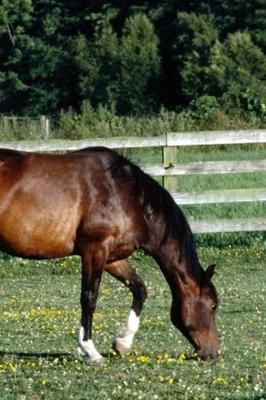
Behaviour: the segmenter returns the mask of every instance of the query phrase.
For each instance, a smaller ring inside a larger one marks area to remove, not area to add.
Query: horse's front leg
[[[114,349],[121,355],[124,355],[128,352],[132,345],[134,337],[137,332],[139,328],[139,317],[145,300],[147,296],[147,293],[145,285],[143,281],[137,274],[134,269],[130,267],[127,260],[122,260],[111,264],[107,264],[104,269],[113,276],[125,284],[130,290],[132,292],[133,298],[132,308],[131,309],[127,321],[123,325],[113,345]]]
[[[103,358],[101,354],[96,349],[92,340],[92,324],[93,316],[96,306],[97,297],[103,269],[99,266],[92,264],[91,261],[90,256],[85,253],[82,257],[82,273],[81,296],[81,324],[78,339],[78,351],[79,355],[83,356],[87,356],[91,361],[99,363],[103,362]]]

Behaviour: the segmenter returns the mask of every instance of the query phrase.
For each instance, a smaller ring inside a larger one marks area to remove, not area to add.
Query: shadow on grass
[[[77,353],[63,352],[32,352],[0,351],[0,360],[6,360],[4,359],[14,358],[22,360],[33,360],[44,359],[50,361],[59,360],[56,362],[64,364],[65,361],[72,362],[78,359],[81,362],[88,363],[91,361],[86,357],[80,357]],[[136,359],[140,356],[147,356],[147,353],[141,353],[129,352],[126,356],[121,356],[112,349],[110,351],[101,353],[105,360],[110,360],[108,361],[126,359],[131,353],[131,357],[135,355]],[[190,354],[180,353],[174,352],[171,357],[177,361],[188,362],[194,361],[203,362],[196,354]],[[161,355],[160,351],[159,354],[153,353],[152,357],[155,359],[159,358]],[[206,361],[210,362],[215,363],[216,360],[209,359]]]
[[[2,360],[6,358],[13,357],[20,359],[41,359],[52,360],[58,359],[59,363],[65,361],[65,360],[69,361],[73,361],[77,359],[79,359],[82,361],[89,361],[87,357],[83,357],[77,356],[79,355],[74,352],[75,353],[65,352],[16,352],[0,351],[0,360]],[[120,357],[111,350],[110,352],[102,353],[102,356],[107,359],[119,358]]]
[[[42,358],[54,360],[55,359],[64,360],[62,359],[67,359],[69,360],[74,359],[74,354],[65,352],[51,352],[53,353],[45,352],[15,352],[17,351],[12,352],[4,351],[0,351],[0,359],[3,359],[7,357],[14,357],[24,359],[31,359]]]

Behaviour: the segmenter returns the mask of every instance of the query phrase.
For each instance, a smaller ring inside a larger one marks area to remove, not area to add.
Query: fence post
[[[174,176],[167,176],[167,169],[176,164],[177,160],[177,150],[176,146],[169,147],[164,145],[163,150],[163,163],[165,170],[166,168],[165,174],[163,178],[163,185],[166,190],[170,192],[176,192],[176,177]]]
[[[3,118],[4,126],[4,132],[6,133],[8,130],[9,126],[9,122],[8,117],[4,116]]]
[[[41,115],[40,119],[41,129],[43,133],[43,138],[45,139],[49,139],[50,129],[50,124],[49,117],[48,119],[45,115]]]

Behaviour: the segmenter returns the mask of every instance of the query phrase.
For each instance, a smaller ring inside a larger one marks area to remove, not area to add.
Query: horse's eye
[[[217,308],[217,304],[213,304],[212,307],[213,310],[216,310]]]

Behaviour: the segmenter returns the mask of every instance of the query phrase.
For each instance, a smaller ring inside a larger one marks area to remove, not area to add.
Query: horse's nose
[[[205,360],[209,358],[215,359],[216,358],[220,355],[220,351],[218,347],[216,346],[209,345],[204,348],[201,348],[197,350],[197,354],[200,359]]]

